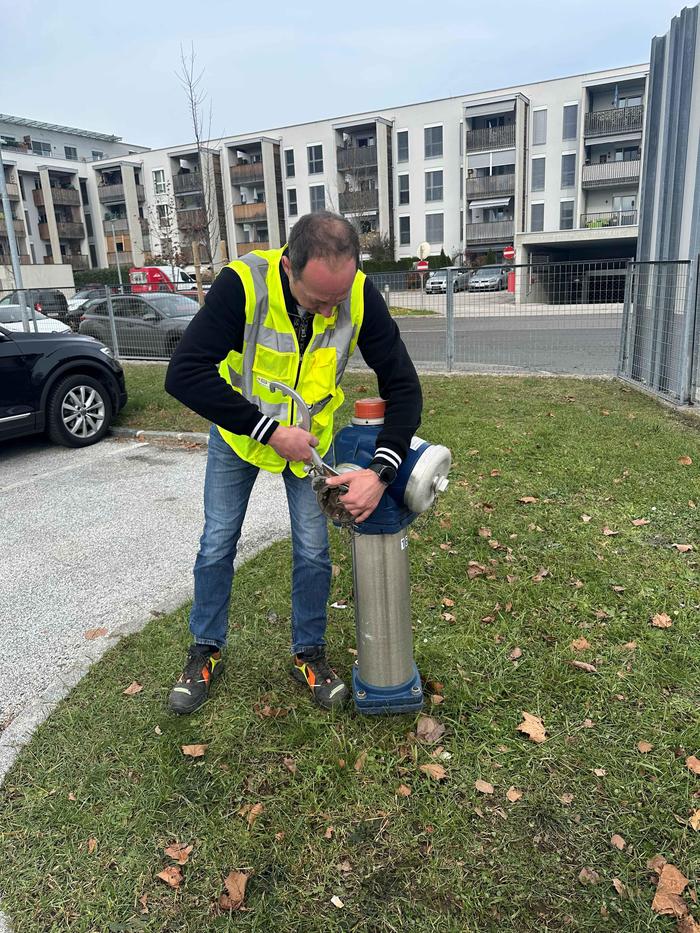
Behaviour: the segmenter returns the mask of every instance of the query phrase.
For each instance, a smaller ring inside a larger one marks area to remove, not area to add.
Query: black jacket
[[[235,434],[252,435],[265,444],[279,424],[272,420],[265,426],[260,409],[231,388],[218,374],[218,366],[230,350],[242,351],[245,320],[245,293],[239,276],[227,266],[220,273],[206,296],[204,304],[187,328],[170,362],[165,381],[166,391],[201,416]],[[422,397],[419,380],[396,323],[392,318],[380,293],[368,278],[364,287],[364,316],[358,339],[358,347],[365,361],[376,372],[380,396],[387,402],[384,426],[378,437],[377,447],[384,447],[402,459],[406,456],[411,439],[421,421]],[[301,341],[299,351],[303,350],[304,327],[300,328],[299,310],[289,288],[288,278],[280,265],[280,270],[287,311]],[[396,465],[396,456],[380,454],[374,459]]]

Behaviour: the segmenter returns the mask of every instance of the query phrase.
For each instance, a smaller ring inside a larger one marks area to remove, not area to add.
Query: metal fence
[[[633,262],[614,260],[603,262],[570,262],[488,266],[474,272],[452,267],[424,277],[413,271],[370,276],[386,300],[416,366],[422,370],[507,373],[512,372],[620,376],[664,398],[680,404],[700,402],[698,351],[700,344],[696,264],[688,262]],[[0,293],[0,325],[14,331],[23,330],[22,296],[31,331],[70,329],[99,339],[123,359],[169,359],[199,304],[188,292],[135,292],[132,287],[95,286],[79,290],[46,288]],[[359,354],[354,355],[353,366],[363,365]]]

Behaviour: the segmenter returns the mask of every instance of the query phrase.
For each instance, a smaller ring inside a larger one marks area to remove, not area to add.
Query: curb
[[[117,437],[131,438],[144,441],[152,441],[164,443],[191,443],[208,446],[208,441],[209,435],[205,433],[193,432],[182,432],[160,431],[143,430],[130,428],[124,428],[114,427],[108,432],[110,436]]]

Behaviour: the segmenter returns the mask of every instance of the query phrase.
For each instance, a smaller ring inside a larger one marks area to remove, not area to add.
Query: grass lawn
[[[361,718],[351,710],[331,717],[314,709],[286,674],[289,627],[289,546],[278,542],[240,570],[231,611],[231,643],[226,672],[206,707],[190,718],[174,719],[164,701],[187,648],[186,609],[154,621],[108,653],[37,733],[8,776],[0,800],[0,892],[18,933],[133,931],[432,931],[439,932],[676,931],[675,919],[655,915],[649,859],[659,852],[695,884],[700,870],[700,845],[688,819],[700,808],[700,782],[685,761],[700,752],[698,537],[700,435],[697,428],[617,383],[564,380],[426,377],[423,437],[448,444],[455,455],[450,487],[435,510],[411,527],[412,591],[416,660],[432,694],[443,699],[426,710],[446,730],[435,745],[415,740],[417,717]],[[147,389],[149,367],[128,368],[131,400],[122,423],[193,427],[192,419]],[[330,609],[329,644],[338,669],[349,675],[354,641],[352,609]],[[335,532],[333,599],[352,598],[348,540]],[[228,873],[249,872],[244,911],[230,913],[217,907]],[[176,890],[156,876],[175,862],[162,851],[175,842],[193,846]],[[537,745],[517,730],[525,711],[543,720],[547,740]],[[365,376],[348,376],[348,399],[374,389]],[[180,749],[187,744],[206,744],[204,757],[187,757]],[[422,765],[441,765],[445,779],[431,779]],[[594,885],[578,880],[584,867],[598,873]],[[134,680],[144,688],[132,697],[123,692]],[[700,912],[686,890],[684,901],[696,917]]]
[[[391,306],[389,310],[393,317],[420,316],[434,316],[436,312],[430,309],[422,309],[398,306]]]

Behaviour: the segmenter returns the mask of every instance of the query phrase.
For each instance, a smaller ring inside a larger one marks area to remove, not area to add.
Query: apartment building
[[[0,266],[9,264],[9,244],[7,238],[7,224],[11,222],[16,234],[21,264],[69,264],[74,269],[85,269],[107,265],[107,245],[102,224],[103,206],[97,194],[97,176],[92,167],[107,156],[119,157],[143,151],[144,147],[128,145],[115,136],[0,114],[0,142],[12,217],[0,216]]]
[[[154,150],[131,146],[114,137],[13,119],[20,134],[4,144],[7,179],[15,195],[13,217],[24,258],[36,262],[68,261],[75,267],[165,260],[192,263],[192,242],[198,242],[201,261],[218,269],[225,261],[250,251],[282,245],[300,214],[326,208],[342,213],[357,227],[365,253],[378,236],[392,243],[396,259],[415,256],[419,244],[427,240],[434,255],[443,251],[460,263],[490,254],[498,258],[506,245],[515,245],[517,263],[538,259],[609,259],[634,257],[638,230],[637,218],[648,65],[636,65],[233,136],[197,146],[192,143]],[[0,119],[1,140],[13,125]]]

